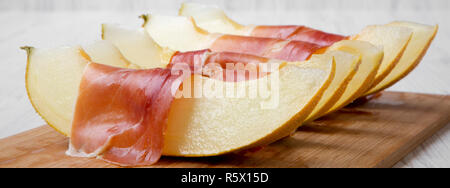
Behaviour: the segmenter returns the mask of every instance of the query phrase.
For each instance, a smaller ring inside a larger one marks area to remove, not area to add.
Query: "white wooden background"
[[[40,117],[35,113],[27,98],[24,83],[26,56],[24,51],[19,50],[19,46],[28,45],[44,48],[49,48],[67,45],[86,44],[95,40],[100,40],[100,24],[108,22],[125,24],[137,28],[141,23],[137,15],[148,12],[171,15],[176,14],[182,0],[162,0],[158,1],[144,0],[0,0],[0,135],[0,139],[44,124]],[[311,1],[305,0],[259,0],[247,1],[243,0],[211,1],[205,1],[200,2],[216,4],[227,10],[228,14],[234,19],[246,24],[303,24],[335,33],[348,34],[356,33],[366,25],[386,23],[395,20],[406,20],[430,24],[439,24],[440,28],[436,38],[422,62],[410,75],[388,90],[443,94],[450,95],[450,61],[449,48],[450,40],[449,36],[450,30],[450,1],[442,0],[318,0]],[[396,167],[450,167],[450,125],[446,127],[424,143],[399,163]]]

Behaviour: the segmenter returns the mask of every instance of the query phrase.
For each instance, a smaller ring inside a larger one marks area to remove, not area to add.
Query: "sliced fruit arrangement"
[[[172,16],[144,15],[145,21],[144,26],[147,31],[160,45],[182,51],[195,50],[199,48],[208,48],[214,51],[228,51],[246,53],[270,58],[274,58],[289,61],[301,61],[310,58],[312,54],[322,54],[326,51],[332,51],[336,49],[340,51],[346,51],[357,57],[356,59],[348,58],[336,58],[337,70],[338,73],[311,115],[306,119],[309,121],[316,119],[331,111],[329,110],[345,106],[362,95],[375,80],[377,71],[382,63],[383,52],[376,47],[366,42],[355,40],[344,41],[334,44],[329,47],[302,41],[290,41],[281,39],[265,38],[220,34],[210,34],[197,27],[193,19],[180,16],[176,17]],[[363,63],[361,70],[357,75],[359,79],[352,79],[354,75],[358,72],[359,66]],[[192,37],[199,41],[196,45],[192,45]],[[174,39],[169,36],[179,36],[181,39]],[[171,22],[176,23],[177,29],[172,26]],[[352,86],[346,89],[352,80]]]
[[[287,64],[281,67],[277,73],[272,73],[266,81],[253,80],[242,82],[223,82],[198,75],[194,75],[191,80],[199,80],[192,84],[213,85],[227,85],[224,87],[237,88],[243,86],[249,88],[261,83],[270,84],[271,77],[279,76],[279,105],[276,109],[262,110],[248,110],[252,109],[260,109],[259,104],[267,99],[246,97],[240,98],[185,98],[175,99],[168,114],[168,123],[164,138],[164,147],[162,151],[165,155],[188,156],[199,156],[214,155],[261,144],[266,144],[285,136],[296,129],[312,110],[331,81],[335,72],[335,64],[331,55],[323,55],[324,57],[310,60],[297,65]],[[129,86],[124,82],[107,80],[109,73],[103,72],[99,78],[85,72],[83,77],[83,69],[91,63],[81,48],[66,48],[51,50],[36,50],[32,48],[26,48],[30,50],[27,75],[27,88],[29,92],[30,98],[36,109],[50,124],[65,135],[78,135],[94,130],[89,129],[83,132],[70,133],[72,126],[87,116],[102,111],[94,119],[87,118],[90,122],[83,125],[101,124],[116,125],[121,116],[117,114],[113,115],[108,110],[115,101],[105,101],[121,93],[106,93],[102,87],[107,87],[117,82],[119,88]],[[90,90],[83,89],[81,94],[85,97],[87,91],[91,97],[96,96],[100,98],[90,98],[88,103],[78,102],[75,114],[88,113],[72,122],[74,105],[82,77],[89,85],[89,80],[104,81],[110,83],[105,85],[92,85]],[[111,57],[120,57],[119,51],[111,51]],[[116,68],[118,72],[133,71],[130,69],[124,69]],[[120,164],[124,165],[135,164],[121,161]],[[311,68],[310,63],[321,68]],[[242,114],[246,114],[248,119],[242,118]],[[136,121],[142,117],[133,116]],[[95,130],[95,137],[101,137]],[[50,74],[39,74],[43,71]],[[55,93],[55,89],[62,90]],[[105,92],[100,94],[94,92]],[[148,85],[152,85],[150,81]]]
[[[196,50],[208,48],[214,51],[229,51],[245,53],[266,57],[292,61],[304,60],[314,53],[321,53],[327,48],[334,48],[302,41],[292,41],[280,39],[252,37],[253,36],[241,36],[224,34],[210,33],[198,27],[192,18],[183,17],[152,15],[144,15],[145,20],[144,27],[156,42],[163,46],[167,46],[172,49],[183,51]],[[392,69],[398,61],[406,47],[411,36],[411,30],[403,27],[385,26],[369,26],[356,36],[352,37],[353,41],[366,41],[372,44],[372,49],[383,47],[384,55],[380,52],[365,59],[364,64],[370,63],[368,58],[372,58],[371,62],[380,62],[378,66],[363,65],[372,67],[371,71],[359,74],[366,77],[359,80],[354,80],[356,87],[350,88],[341,100],[337,94],[331,102],[342,101],[336,107],[341,107],[346,105],[361,96],[361,87],[365,89],[371,88],[383,79]],[[356,55],[363,55],[354,50],[352,51]],[[340,93],[345,92],[345,87],[339,91]],[[376,70],[378,72],[374,75],[370,73]],[[196,44],[192,41],[198,41]],[[178,36],[178,38],[171,37]]]
[[[420,61],[427,50],[438,30],[438,25],[432,26],[408,22],[400,22],[396,21],[385,25],[369,26],[356,35],[349,38],[357,40],[367,41],[384,50],[384,58],[381,64],[374,81],[370,86],[365,95],[372,94],[387,88],[411,72]],[[202,29],[214,33],[222,33],[238,35],[266,37],[306,41],[318,44],[330,45],[345,38],[343,36],[328,33],[303,26],[295,26],[291,25],[285,26],[266,26],[242,25],[232,20],[219,8],[215,6],[192,3],[183,3],[179,11],[180,16],[192,17],[197,25]]]
[[[221,37],[223,42],[228,44],[217,44],[209,48],[212,50],[221,51],[230,51],[256,55],[267,57],[272,57],[273,54],[284,54],[279,59],[290,61],[290,60],[301,61],[307,59],[313,53],[323,53],[322,47],[310,43],[300,42],[292,42],[276,39],[268,39],[249,37],[230,36]],[[339,74],[336,74],[329,88],[325,92],[312,114],[308,117],[308,121],[311,121],[321,116],[326,112],[339,100],[343,100],[347,102],[351,100],[347,98],[341,99],[341,97],[345,92],[347,86],[357,71],[358,67],[361,63],[360,58],[361,54],[357,53],[352,54],[340,52],[333,52],[333,50],[329,50],[329,53],[334,53],[337,66],[335,71]],[[346,46],[349,48],[356,43],[362,43],[360,42],[348,41]],[[123,39],[135,32],[131,31],[128,33],[123,32],[128,36],[121,36]],[[355,92],[347,90],[349,92],[348,97],[353,97]],[[184,20],[191,24],[191,22],[183,17],[175,17],[181,20]],[[382,52],[374,47],[372,49],[382,56]],[[261,49],[261,44],[267,46],[264,53]],[[122,28],[117,26],[109,28],[118,30]],[[371,72],[376,71],[376,67],[372,67]],[[163,19],[167,18],[170,19],[175,18],[163,16]],[[373,79],[371,74],[365,76]],[[380,58],[375,62],[379,65]],[[180,20],[176,25],[182,25]],[[368,79],[356,80],[359,81],[365,81]],[[181,48],[176,50],[184,51]],[[137,48],[137,44],[135,47],[129,47],[132,48]],[[162,33],[170,33],[170,31]],[[106,36],[105,32],[102,36]],[[360,74],[364,75],[367,73],[362,73]],[[198,49],[196,48],[188,48],[191,49]],[[278,48],[284,48],[281,50]]]
[[[369,26],[356,35],[348,37],[324,32],[302,26],[244,26],[230,19],[218,8],[195,4],[183,4],[178,17],[151,15],[144,15],[144,28],[129,29],[115,24],[102,24],[102,40],[88,45],[53,49],[38,49],[31,47],[23,47],[27,52],[26,88],[32,105],[51,127],[71,138],[67,154],[73,156],[96,157],[115,164],[126,166],[150,165],[158,161],[161,155],[176,156],[212,156],[268,144],[289,135],[304,123],[340,109],[359,97],[385,89],[408,74],[418,63],[425,53],[436,33],[437,27],[405,22],[395,22],[385,25]],[[272,72],[258,73],[258,77],[250,78],[243,69],[234,67],[232,79],[225,78],[226,74],[217,76],[213,69],[206,69],[211,65],[218,65],[220,70],[230,71],[228,65],[278,65]],[[248,91],[259,87],[270,88],[255,96],[245,93],[238,97],[225,97],[220,95],[224,87],[233,91],[241,89]],[[199,88],[204,92],[212,90],[213,97],[206,95],[195,95]],[[180,65],[187,65],[188,70],[178,69]],[[205,69],[196,71],[198,66]]]

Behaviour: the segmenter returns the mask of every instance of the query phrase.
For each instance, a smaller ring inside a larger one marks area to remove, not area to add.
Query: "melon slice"
[[[102,41],[97,41],[88,45],[83,46],[84,51],[85,51],[90,58],[91,61],[94,62],[102,64],[107,64],[113,66],[120,67],[137,68],[139,67],[129,62],[111,42],[104,40],[100,40]]]
[[[412,30],[408,28],[396,26],[372,25],[365,28],[358,34],[352,37],[353,40],[359,40],[368,42],[378,47],[383,50],[384,54],[383,59],[373,82],[371,88],[373,87],[383,80],[391,71],[396,65],[399,61],[405,50],[411,38],[412,34]]]
[[[341,51],[330,51],[325,53],[327,55],[333,56],[335,60],[336,64],[336,72],[334,77],[329,87],[325,91],[319,102],[311,113],[306,120],[306,122],[310,122],[322,116],[333,106],[334,106],[344,93],[350,81],[356,73],[358,69],[359,64],[361,63],[360,59],[360,55],[355,55]],[[311,60],[315,60],[316,58],[320,58],[324,55],[316,55],[311,56]]]
[[[171,50],[165,49],[161,47],[156,43],[153,40],[144,30],[140,29],[127,29],[121,26],[112,24],[102,24],[102,39],[109,41],[117,47],[126,59],[130,61],[133,64],[138,66],[142,68],[151,68],[162,67],[166,66],[168,62],[168,58],[170,58],[173,53]]]
[[[223,33],[235,35],[242,35],[246,36],[250,35],[251,31],[253,30],[253,26],[245,26],[238,23],[234,21],[227,16],[224,11],[216,6],[206,5],[194,3],[182,3],[181,7],[179,10],[179,16],[191,17],[195,20],[199,27],[206,30],[211,33]]]
[[[236,150],[269,143],[288,135],[299,126],[312,110],[331,81],[335,70],[335,64],[332,57],[320,58],[306,62],[302,65],[296,65],[289,63],[282,64],[281,68],[268,76],[255,80],[239,82],[224,82],[196,75],[191,77],[195,86],[222,86],[226,88],[242,88],[248,89],[263,85],[273,89],[274,93],[268,91],[269,97],[252,97],[246,95],[240,98],[222,98],[208,97],[175,99],[170,111],[168,125],[165,137],[164,155],[183,156],[203,156],[216,155]],[[78,87],[84,68],[89,62],[89,57],[78,47],[47,50],[26,48],[28,52],[27,77],[26,87],[31,101],[37,112],[51,125],[60,132],[66,135],[70,135],[71,123]],[[263,104],[271,101],[273,99],[277,99],[274,108],[262,108]],[[306,66],[310,64],[323,64],[322,68],[313,68]],[[121,57],[117,54],[111,54],[111,57]]]
[[[143,17],[145,22],[143,26],[150,35],[159,45],[170,48],[170,49],[184,52],[188,51],[192,51],[206,49],[210,48],[211,44],[221,35],[211,34],[208,32],[203,30],[197,26],[194,20],[190,18],[179,16],[148,15],[143,15]]]
[[[210,156],[253,147],[268,144],[288,135],[297,129],[314,107],[328,81],[330,74],[318,68],[304,68],[294,65],[286,65],[276,74],[269,75],[267,80],[272,80],[274,76],[279,77],[279,103],[277,107],[272,109],[261,109],[261,101],[265,100],[259,97],[252,99],[247,97],[239,98],[199,98],[179,99],[175,100],[170,110],[169,119],[164,145],[163,154],[173,156]],[[224,82],[201,77],[201,82],[194,83],[195,87],[199,87],[207,85],[221,85],[225,88],[239,88],[242,83],[246,89],[257,87],[257,80],[236,83]],[[328,64],[329,70],[332,64]],[[262,82],[263,86],[268,83]]]
[[[75,47],[66,47],[54,49],[36,49],[32,47],[23,47],[27,52],[28,56],[26,74],[26,85],[28,96],[34,108],[43,118],[48,124],[66,136],[70,134],[70,127],[74,110],[74,102],[77,98],[78,88],[84,68],[90,60],[90,58],[79,45]],[[119,61],[114,61],[113,64],[120,67],[128,67],[127,63],[119,63]],[[108,62],[100,62],[98,63],[108,64]]]
[[[416,67],[423,57],[427,51],[438,30],[438,26],[436,25],[433,26],[420,24],[409,22],[393,22],[386,25],[391,26],[398,26],[407,28],[412,29],[413,34],[411,39],[406,48],[403,54],[397,64],[386,77],[368,91],[367,94],[375,93],[391,86],[398,81],[407,75]]]
[[[356,73],[350,81],[341,97],[332,107],[327,110],[326,114],[333,112],[345,106],[353,101],[365,93],[371,87],[383,58],[383,52],[382,50],[367,42],[354,40],[344,40],[334,44],[327,49],[329,51],[337,50],[346,52],[361,56],[361,62]]]

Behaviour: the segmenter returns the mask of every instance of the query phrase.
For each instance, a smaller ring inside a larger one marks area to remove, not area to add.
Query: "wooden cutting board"
[[[337,112],[302,127],[291,136],[255,151],[248,151],[213,157],[184,158],[180,157],[162,157],[160,161],[151,167],[300,167],[391,167],[426,139],[438,130],[448,124],[450,120],[450,96],[392,92],[383,92],[381,96],[366,103],[345,108]],[[68,139],[58,133],[48,126],[43,126],[0,140],[0,167],[118,167],[97,159],[77,158],[64,155],[68,144]]]

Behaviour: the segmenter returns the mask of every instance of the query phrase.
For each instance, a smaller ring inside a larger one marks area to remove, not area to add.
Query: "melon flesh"
[[[325,53],[334,57],[336,64],[336,72],[334,77],[329,87],[325,91],[319,102],[312,112],[305,121],[308,122],[312,121],[320,117],[326,113],[341,97],[346,89],[347,86],[355,74],[361,61],[360,60],[360,55],[355,55],[341,51],[330,51]],[[318,54],[311,56],[311,60],[323,56]]]
[[[384,79],[370,89],[367,94],[375,93],[391,86],[411,72],[419,63],[425,54],[436,34],[438,29],[437,25],[433,26],[420,24],[409,22],[393,22],[386,25],[393,26],[397,26],[412,29],[412,37],[398,63]]]
[[[148,15],[145,15],[146,19],[144,26],[145,29],[153,39],[160,45],[175,50],[183,52],[188,51],[193,51],[205,49],[208,49],[217,38],[222,35],[218,34],[211,34],[208,32],[203,30],[197,26],[193,19],[185,17],[179,16]]]
[[[200,28],[204,29],[211,33],[223,33],[235,35],[242,35],[246,36],[250,34],[253,29],[253,26],[244,26],[234,21],[227,16],[223,10],[215,6],[212,6],[194,3],[182,3],[181,7],[179,10],[179,16],[192,17]]]
[[[83,48],[87,54],[90,58],[91,61],[94,62],[102,64],[107,64],[112,66],[121,67],[129,67],[127,68],[138,67],[135,65],[130,63],[111,42],[104,40],[100,40],[102,41],[97,41],[91,44],[83,46]]]
[[[90,58],[80,46],[74,47],[65,47],[53,49],[38,49],[31,47],[24,47],[28,55],[26,77],[26,86],[28,95],[31,102],[36,111],[40,114],[47,123],[58,131],[67,136],[70,135],[71,126],[74,110],[75,101],[77,97],[79,84],[85,67],[90,60]],[[125,63],[122,64],[115,60],[113,65],[126,68],[129,65]],[[101,64],[109,64],[102,61]]]
[[[358,34],[351,38],[355,40],[365,41],[370,43],[374,45],[383,50],[384,54],[383,59],[371,87],[373,87],[383,80],[391,71],[396,65],[399,61],[411,38],[412,34],[412,30],[408,28],[396,26],[372,25],[365,28]]]
[[[383,58],[383,52],[382,50],[367,42],[354,40],[343,40],[332,45],[326,50],[336,50],[343,51],[357,55],[361,55],[361,62],[356,73],[350,81],[341,97],[332,107],[327,110],[326,114],[333,112],[345,106],[353,101],[365,93],[371,87]]]
[[[261,102],[268,100],[259,97],[252,99],[248,97],[238,98],[200,98],[178,99],[174,101],[169,114],[169,121],[165,138],[163,154],[173,156],[211,156],[270,143],[288,135],[299,127],[305,118],[310,113],[319,97],[318,93],[327,80],[328,74],[321,69],[304,68],[293,65],[286,65],[276,74],[269,75],[266,82],[259,82],[255,80],[236,83],[224,82],[203,77],[199,78],[202,82],[195,82],[196,88],[200,85],[220,85],[225,88],[238,88],[242,84],[247,88],[256,88],[257,83],[267,85],[275,76],[279,78],[279,103],[277,107],[272,109],[261,109]]]
[[[183,156],[203,156],[216,155],[237,150],[270,143],[287,135],[296,129],[310,113],[331,81],[336,67],[332,57],[329,56],[316,61],[312,60],[301,65],[286,63],[280,64],[281,68],[268,76],[253,80],[238,82],[224,82],[196,75],[192,76],[193,85],[206,87],[213,86],[228,88],[254,88],[258,86],[266,86],[273,89],[274,93],[267,91],[267,98],[260,94],[255,97],[245,95],[239,98],[217,98],[213,97],[183,98],[175,99],[170,111],[167,130],[165,136],[164,155]],[[89,62],[90,57],[79,47],[46,50],[26,48],[29,52],[27,70],[27,89],[31,101],[37,112],[58,131],[66,135],[70,134],[74,106],[78,91],[79,84],[84,68]],[[267,103],[275,98],[278,104],[272,108],[267,108]],[[310,64],[323,64],[322,68],[312,68],[305,65]],[[122,54],[111,54],[111,57],[120,57]],[[100,57],[106,55],[101,53]]]
[[[153,40],[143,29],[139,30],[127,29],[118,25],[110,24],[102,24],[102,39],[109,41],[116,46],[127,60],[141,68],[148,68],[165,67],[168,61],[166,57],[171,57],[172,51],[165,50],[156,43]]]

